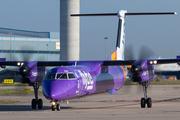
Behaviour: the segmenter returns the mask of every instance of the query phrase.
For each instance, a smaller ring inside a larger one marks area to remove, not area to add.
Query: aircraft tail
[[[116,51],[107,59],[110,60],[124,60],[124,56],[125,44],[125,17],[128,16],[144,15],[167,15],[167,14],[169,15],[178,14],[174,12],[168,12],[152,13],[127,13],[127,11],[125,10],[120,10],[118,11],[116,12],[118,13],[106,13],[90,14],[71,14],[71,16],[117,16],[119,19],[118,27],[117,36]]]
[[[124,56],[125,44],[125,19],[126,15],[124,15],[128,12],[125,10],[120,10],[117,12],[117,16],[119,19],[118,28],[117,35],[116,48],[115,52],[106,60],[124,60]]]
[[[174,12],[170,12],[156,13],[127,13],[127,11],[125,10],[121,10],[117,11],[117,14],[116,14],[119,19],[118,27],[117,36],[116,48],[115,52],[106,60],[124,60],[125,43],[125,17],[128,16],[144,15],[163,15],[170,14],[168,15],[178,14]],[[114,14],[109,14],[109,16],[113,15]]]

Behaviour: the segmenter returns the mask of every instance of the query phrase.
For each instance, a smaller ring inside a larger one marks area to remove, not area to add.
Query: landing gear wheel
[[[31,103],[32,109],[36,109],[36,100],[34,99],[33,98]]]
[[[43,108],[43,103],[42,99],[39,99],[38,102],[38,108],[41,109]]]
[[[54,111],[56,106],[52,105],[51,109],[52,107],[52,111]]]
[[[148,98],[147,101],[147,107],[150,108],[152,107],[152,102],[151,98]]]
[[[141,108],[145,108],[145,103],[146,105],[145,99],[146,98],[141,98]]]
[[[57,104],[56,107],[57,107],[57,111],[60,111],[60,104]]]

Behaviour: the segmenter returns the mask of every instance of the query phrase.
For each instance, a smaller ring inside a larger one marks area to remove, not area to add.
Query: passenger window
[[[68,73],[69,80],[70,79],[75,79],[76,78],[73,73]]]

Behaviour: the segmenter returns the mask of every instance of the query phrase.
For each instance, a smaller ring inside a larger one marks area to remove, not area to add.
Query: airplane
[[[163,13],[128,13],[124,10],[121,10],[116,13],[90,14],[73,14],[70,16],[117,16],[119,19],[118,32],[117,37],[116,50],[107,60],[101,61],[69,61],[66,66],[62,66],[51,69],[46,75],[44,79],[42,85],[44,97],[52,101],[52,110],[53,112],[56,108],[59,112],[60,106],[59,102],[65,100],[84,97],[90,95],[106,92],[113,94],[117,93],[116,91],[120,89],[124,84],[127,72],[127,69],[125,65],[132,65],[131,70],[132,75],[133,75],[131,79],[133,82],[137,82],[143,86],[144,96],[141,100],[141,108],[145,108],[146,103],[148,108],[152,108],[152,99],[147,97],[147,88],[150,83],[150,81],[154,78],[154,74],[153,65],[159,64],[172,63],[176,63],[180,61],[180,60],[176,59],[156,60],[157,59],[147,60],[124,60],[125,36],[125,17],[133,15],[156,15],[177,14],[173,12]]]
[[[180,65],[178,64],[161,64],[163,65],[159,65],[155,66],[154,70],[156,71],[154,71],[157,76],[157,81],[158,79],[158,77],[162,75],[167,77],[172,76],[174,76],[176,80],[177,78],[179,81],[180,77]],[[180,59],[180,56],[176,56],[178,60],[179,57]]]
[[[116,13],[100,14],[73,14],[70,16],[117,16],[119,20],[118,31],[117,37],[116,50],[107,60],[97,61],[0,61],[0,66],[6,65],[7,66],[19,66],[19,70],[22,77],[22,83],[27,83],[34,88],[35,99],[32,99],[31,105],[32,109],[36,109],[36,105],[40,109],[42,109],[43,105],[42,99],[38,99],[38,90],[40,85],[42,84],[43,94],[45,97],[51,101],[52,105],[51,107],[53,112],[56,108],[59,112],[60,108],[60,101],[84,97],[90,95],[106,92],[113,94],[117,93],[116,91],[120,89],[124,84],[127,72],[126,69],[126,65],[131,65],[132,81],[137,82],[143,86],[144,96],[141,100],[141,107],[145,108],[146,103],[148,108],[152,108],[152,99],[147,97],[147,88],[151,81],[154,77],[154,73],[153,66],[157,64],[179,63],[180,59],[161,59],[139,60],[124,60],[125,36],[125,16],[146,15],[172,15],[177,14],[173,12],[153,13],[129,13],[125,10],[120,10]],[[60,66],[54,68],[50,70],[46,73],[46,67],[51,67],[54,66]]]

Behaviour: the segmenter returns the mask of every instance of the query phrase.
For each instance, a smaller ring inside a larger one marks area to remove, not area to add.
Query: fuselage
[[[103,66],[102,68],[102,62],[83,62],[79,63],[76,65],[69,66],[59,67],[54,68],[49,71],[48,72],[43,81],[42,87],[43,89],[43,93],[46,98],[50,100],[64,100],[83,97],[89,95],[105,92],[109,90],[116,90],[120,89],[123,85],[126,77],[126,72],[123,66]]]

